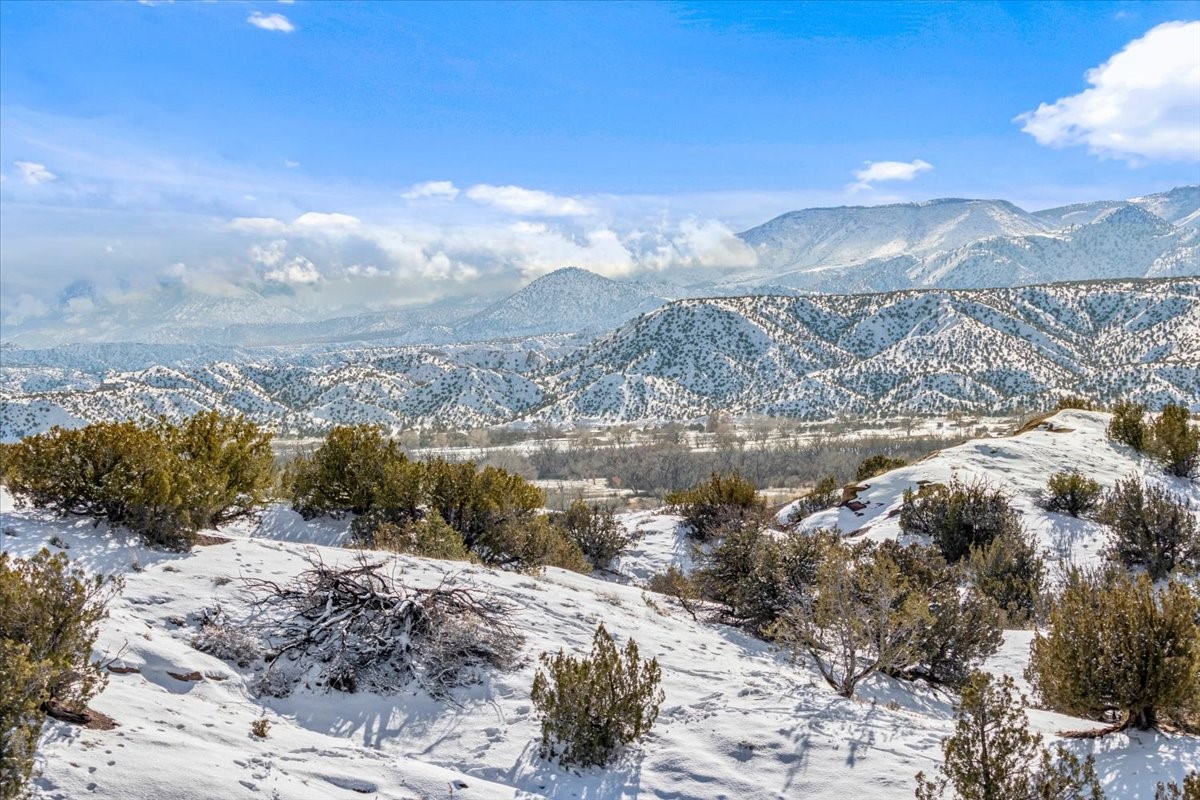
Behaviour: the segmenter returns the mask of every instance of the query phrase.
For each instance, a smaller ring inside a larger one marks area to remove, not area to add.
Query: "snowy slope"
[[[120,360],[105,347],[98,351],[15,351],[17,365],[0,364],[0,438],[20,438],[64,419],[89,421],[191,413],[206,408],[240,412],[287,433],[309,434],[339,423],[373,422],[393,429],[436,423],[464,427],[520,421],[694,419],[717,407],[734,414],[762,413],[824,419],[843,413],[861,416],[1011,410],[1019,404],[1038,406],[1055,394],[1085,392],[1102,398],[1128,396],[1157,404],[1171,400],[1200,405],[1200,278],[1170,280],[1097,282],[978,291],[909,291],[876,295],[707,298],[677,301],[639,317],[592,343],[562,336],[437,347],[365,347],[319,350],[245,350],[235,359],[206,362],[190,351],[172,364],[124,370],[106,368]],[[121,357],[140,364],[137,347]]]
[[[246,601],[237,583],[224,578],[253,575],[281,580],[304,568],[307,547],[329,562],[352,557],[350,551],[332,548],[345,525],[303,521],[289,511],[273,508],[260,525],[222,531],[232,541],[182,555],[147,551],[122,532],[13,508],[8,494],[0,492],[2,547],[17,555],[29,554],[56,536],[69,545],[68,555],[90,570],[123,573],[127,583],[104,626],[98,649],[139,671],[116,675],[92,704],[120,724],[114,731],[88,731],[49,721],[41,743],[36,798],[145,800],[206,797],[298,799],[369,797],[432,800],[500,798],[750,800],[911,798],[915,772],[933,769],[951,724],[951,696],[881,677],[868,680],[854,701],[836,697],[805,662],[797,663],[731,628],[696,622],[665,599],[626,585],[552,570],[535,578],[435,560],[395,558],[407,581],[428,586],[450,573],[515,604],[518,626],[527,637],[525,666],[458,692],[454,703],[437,702],[417,691],[391,696],[303,692],[265,702],[249,692],[249,674],[190,647],[200,611],[218,601],[235,616]],[[666,701],[649,740],[609,771],[570,772],[536,757],[538,729],[528,695],[538,653],[562,648],[581,653],[601,620],[620,642],[631,635],[662,664]],[[952,472],[984,474],[1020,494],[1056,469],[1082,465],[1105,483],[1129,471],[1157,472],[1102,440],[1103,415],[1063,412],[1052,421],[1061,432],[1036,431],[1013,438],[972,442],[876,480],[859,495],[872,503],[862,519],[809,518],[806,524],[872,525],[869,537],[894,535],[885,516],[897,491],[918,479],[945,479]],[[1095,752],[1100,776],[1113,799],[1150,800],[1153,783],[1200,768],[1200,741],[1162,733],[1132,733],[1064,743],[1078,752]],[[672,517],[644,513],[624,518],[645,535],[621,569],[632,580],[680,559],[682,538]],[[1098,532],[1044,521],[1020,498],[1025,519],[1068,560],[1093,559]],[[988,668],[1018,676],[1026,661],[1029,633],[1012,631]],[[1032,709],[1031,725],[1045,736],[1089,723]],[[267,740],[251,738],[248,725],[262,715],[273,723]],[[181,681],[169,675],[200,671],[200,681]]]
[[[974,440],[941,451],[912,465],[893,470],[864,482],[855,499],[866,506],[858,510],[842,507],[817,513],[798,521],[793,519],[794,504],[781,510],[776,517],[780,523],[797,522],[806,528],[833,527],[877,540],[901,538],[898,517],[905,489],[917,490],[922,482],[947,484],[953,477],[968,483],[980,478],[1005,491],[1012,499],[1026,529],[1036,536],[1041,547],[1061,559],[1083,566],[1099,565],[1106,537],[1105,530],[1099,523],[1045,511],[1035,503],[1051,474],[1064,469],[1077,469],[1109,490],[1117,480],[1132,475],[1160,485],[1200,509],[1200,483],[1167,475],[1153,462],[1124,445],[1109,441],[1105,431],[1111,415],[1099,412],[1061,411],[1030,431],[1008,438]]]
[[[551,333],[597,333],[606,331],[637,315],[657,308],[666,301],[641,285],[634,283],[620,283],[584,269],[571,267],[560,269],[538,278],[517,292],[465,321],[456,328],[456,337],[464,341],[473,341]]]
[[[1018,236],[1046,231],[1048,226],[1032,215],[1005,201],[990,200],[943,199],[924,202],[865,207],[821,208],[790,212],[739,235],[757,251],[760,269],[766,274],[777,274],[788,270],[859,263],[867,260],[904,254],[923,255],[952,249],[985,237],[1001,235]]]

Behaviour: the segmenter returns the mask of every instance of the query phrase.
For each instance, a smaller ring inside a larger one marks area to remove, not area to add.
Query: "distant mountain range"
[[[703,298],[672,301],[598,338],[559,335],[441,346],[320,346],[242,349],[117,345],[41,350],[6,348],[0,373],[0,437],[9,440],[59,424],[158,415],[178,416],[205,409],[239,412],[291,434],[315,433],[337,423],[374,422],[394,429],[437,424],[457,426],[694,419],[716,410],[827,419],[839,414],[884,417],[906,414],[1002,412],[1042,404],[1060,393],[1200,405],[1200,278],[1098,281],[982,290],[914,290],[877,294]],[[493,308],[480,320],[512,319]]]
[[[758,255],[755,267],[705,272],[703,281],[682,273],[618,281],[570,266],[540,277],[511,296],[461,300],[315,319],[290,305],[290,297],[243,286],[234,296],[214,297],[167,285],[141,303],[111,304],[96,296],[85,283],[69,287],[60,308],[45,316],[2,326],[3,342],[37,348],[80,342],[121,342],[221,345],[234,347],[361,342],[383,345],[439,345],[556,334],[595,336],[673,300],[681,298],[822,293],[849,294],[924,288],[974,289],[1098,279],[1200,275],[1200,186],[1187,186],[1139,198],[1084,203],[1030,213],[1002,200],[947,199],[881,206],[822,208],[790,212],[739,235]]]

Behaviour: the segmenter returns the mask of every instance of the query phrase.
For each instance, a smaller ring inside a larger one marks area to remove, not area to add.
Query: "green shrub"
[[[720,620],[741,626],[760,636],[767,635],[768,629],[786,610],[811,598],[819,565],[826,547],[837,539],[837,535],[826,531],[788,533],[777,538],[769,529],[757,526],[745,526],[731,531],[713,548],[700,556],[696,579],[705,598],[721,606]]]
[[[884,454],[877,454],[869,457],[860,463],[856,471],[855,480],[861,482],[892,470],[906,466],[907,462],[903,459],[891,457]]]
[[[1185,503],[1160,486],[1143,484],[1135,475],[1118,481],[1106,498],[1098,517],[1112,531],[1106,554],[1114,561],[1128,568],[1144,567],[1153,580],[1161,580],[1177,569],[1192,569],[1200,567],[1200,536],[1195,517]]]
[[[531,698],[541,720],[541,751],[544,758],[556,758],[565,766],[604,766],[612,761],[622,748],[643,738],[656,720],[663,698],[660,688],[661,672],[656,659],[642,661],[635,641],[629,640],[623,652],[619,651],[602,624],[596,630],[590,656],[576,659],[560,651],[557,655],[543,654],[541,658],[545,671],[538,669],[534,679]]]
[[[92,661],[92,652],[100,621],[106,616],[105,605],[121,583],[98,576],[89,578],[80,570],[71,568],[65,555],[42,550],[30,559],[12,559],[8,553],[0,553],[0,754],[0,798],[17,798],[30,775],[34,751],[46,710],[51,706],[80,712],[104,683],[104,675],[98,663]]]
[[[1163,408],[1158,417],[1148,426],[1147,433],[1148,442],[1147,450],[1152,457],[1159,462],[1169,474],[1178,477],[1189,477],[1195,471],[1200,455],[1200,426],[1190,423],[1190,412],[1186,406],[1171,403]]]
[[[1102,493],[1100,486],[1095,480],[1086,477],[1075,471],[1059,471],[1050,477],[1040,505],[1047,511],[1065,513],[1077,518],[1094,510],[1099,504]]]
[[[907,534],[927,536],[937,547],[948,562],[956,563],[967,557],[973,547],[986,547],[998,535],[1022,536],[1020,521],[1008,498],[1001,490],[991,488],[986,482],[978,481],[968,484],[953,478],[950,485],[933,484],[922,487],[917,493],[907,489],[904,494],[899,522],[901,530]]]
[[[494,535],[497,529],[531,520],[545,504],[545,494],[519,475],[491,466],[478,470],[474,462],[453,463],[438,459],[425,464],[425,502],[462,536],[467,546],[487,560],[489,556],[479,548],[489,547],[484,540]]]
[[[1147,443],[1147,431],[1144,419],[1146,410],[1144,405],[1122,400],[1116,403],[1113,408],[1113,414],[1107,429],[1107,434],[1110,439],[1127,445],[1139,452],[1143,452]]]
[[[364,546],[427,558],[461,561],[471,561],[471,556],[459,534],[444,521],[436,511],[431,511],[427,516],[398,523],[384,521],[374,528],[369,542],[363,541]]]
[[[320,446],[312,455],[296,457],[289,469],[293,508],[307,519],[323,515],[338,516],[349,513],[361,516],[374,510],[387,509],[393,522],[413,517],[421,499],[421,476],[419,467],[408,460],[395,442],[384,436],[380,428],[370,425],[336,426],[329,432]]]
[[[1053,752],[1041,746],[1041,735],[1029,733],[1029,723],[1011,677],[1005,676],[997,683],[987,673],[975,672],[967,681],[955,712],[955,732],[943,741],[943,761],[938,774],[931,781],[918,772],[916,800],[1044,800],[1051,797],[1066,800],[1103,800],[1104,794],[1096,778],[1093,756],[1081,761],[1060,745]]]
[[[931,621],[928,604],[920,592],[914,590],[890,552],[864,543],[852,546],[834,540],[824,551],[816,576],[814,599],[792,607],[774,624],[769,633],[792,650],[794,655],[808,655],[829,685],[843,697],[852,697],[858,682],[880,671],[896,671],[918,660],[922,634]]]
[[[571,541],[563,530],[550,522],[547,516],[542,515],[502,522],[491,528],[476,543],[472,551],[487,565],[514,569],[518,571],[535,572],[547,566],[560,568],[589,575],[594,569],[577,545]]]
[[[8,484],[17,502],[63,513],[95,517],[140,533],[150,544],[174,548],[189,548],[197,531],[252,515],[266,500],[275,480],[269,434],[244,419],[206,412],[175,425],[162,420],[146,426],[135,423],[97,423],[78,429],[52,428],[49,432],[22,440],[10,453]]]
[[[1051,611],[1045,633],[1034,636],[1027,676],[1041,701],[1050,709],[1075,716],[1116,723],[1112,730],[1128,727],[1143,729],[1154,727],[1165,718],[1183,724],[1200,710],[1200,600],[1182,583],[1172,582],[1162,591],[1156,590],[1147,575],[1132,577],[1120,570],[1113,569],[1091,575],[1074,569]]]
[[[1066,410],[1073,410],[1096,411],[1102,410],[1102,407],[1092,399],[1080,396],[1068,395],[1059,398],[1056,402],[1054,409],[1055,411]]]
[[[45,677],[38,662],[30,657],[29,646],[4,637],[0,641],[0,800],[14,800],[23,796],[32,772],[36,747],[45,715],[43,709],[46,691]]]
[[[897,565],[906,591],[914,595],[926,607],[927,615],[915,633],[916,646],[908,663],[897,662],[883,668],[889,675],[910,680],[923,679],[935,684],[960,687],[972,670],[997,651],[1002,641],[1002,613],[993,600],[974,587],[963,587],[966,572],[961,565],[948,565],[935,548],[912,544],[904,547],[893,541],[886,541],[877,546],[881,553]]]
[[[791,513],[790,522],[795,522],[815,513],[835,506],[840,500],[842,484],[834,475],[827,475],[816,482],[809,493],[796,502]]]
[[[981,593],[992,600],[1005,616],[1005,623],[1007,627],[1028,626],[1036,618],[1042,605],[1046,578],[1046,565],[1032,538],[1022,533],[997,535],[988,545],[972,548],[967,563],[972,582]]]
[[[606,569],[636,541],[636,537],[626,533],[624,528],[611,509],[590,505],[581,500],[575,500],[566,511],[552,517],[553,522],[566,533],[567,537],[578,546],[594,569]]]
[[[758,518],[762,513],[764,505],[752,483],[737,473],[723,473],[713,472],[709,479],[690,489],[669,493],[665,499],[673,512],[682,516],[690,528],[692,536],[701,541],[709,541],[730,528]]]
[[[673,564],[661,573],[657,573],[649,577],[644,587],[649,591],[668,596],[676,600],[684,610],[688,612],[694,619],[698,619],[697,606],[701,596],[697,581],[687,574],[678,566]]]

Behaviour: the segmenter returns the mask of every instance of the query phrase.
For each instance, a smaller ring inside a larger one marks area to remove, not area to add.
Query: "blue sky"
[[[1004,197],[1029,208],[1149,193],[1200,179],[1200,26],[1159,27],[1200,19],[1200,2],[1111,3],[505,4],[301,3],[6,2],[0,5],[0,265],[8,312],[23,295],[27,313],[64,282],[80,277],[119,288],[185,278],[199,291],[253,280],[324,290],[324,303],[360,303],[350,279],[392,277],[396,303],[532,277],[568,259],[613,275],[737,259],[727,234],[805,205],[866,204],[947,196]],[[1110,119],[1097,119],[1097,108],[1115,106]]]

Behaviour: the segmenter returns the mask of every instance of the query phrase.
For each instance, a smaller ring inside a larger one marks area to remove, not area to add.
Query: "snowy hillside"
[[[1200,280],[1095,283],[962,292],[934,291],[852,296],[758,297],[679,301],[631,323],[550,369],[546,393],[556,399],[534,412],[534,418],[618,420],[698,416],[715,407],[728,412],[826,418],[838,413],[858,415],[994,410],[1038,403],[1055,394],[1079,392],[1103,397],[1125,395],[1161,402],[1173,399],[1195,406],[1200,397]]]
[[[461,323],[455,330],[459,340],[483,340],[552,333],[598,333],[607,331],[633,317],[658,307],[667,301],[638,284],[617,282],[583,269],[570,267],[557,270],[538,278],[516,293]]]
[[[1037,217],[1049,229],[972,237],[935,250],[908,248],[852,260],[834,260],[818,264],[790,263],[787,270],[766,275],[758,272],[727,278],[721,285],[754,293],[761,284],[782,285],[797,290],[840,293],[886,291],[917,287],[974,288],[1029,285],[1049,282],[1200,274],[1200,238],[1192,195],[1200,194],[1198,186],[1136,201],[1092,203],[1052,210]],[[773,252],[784,252],[788,246],[771,241],[763,245]],[[1169,220],[1152,212],[1156,208],[1173,219]]]
[[[549,570],[537,578],[451,562],[390,556],[405,581],[427,587],[449,576],[514,605],[524,661],[514,672],[497,672],[439,702],[415,687],[393,696],[300,689],[285,699],[255,696],[250,672],[191,647],[203,611],[218,604],[235,618],[247,608],[243,576],[286,580],[307,566],[306,554],[334,563],[351,559],[354,552],[333,547],[345,523],[305,522],[285,508],[272,509],[260,524],[221,530],[231,540],[183,554],[148,551],[123,531],[15,508],[6,492],[0,490],[0,547],[20,557],[54,541],[87,570],[123,574],[126,589],[111,605],[96,647],[114,660],[108,686],[91,704],[118,722],[115,730],[88,730],[49,720],[40,745],[34,798],[137,800],[202,797],[319,800],[365,796],[409,800],[635,800],[639,798],[770,800],[911,799],[917,770],[931,771],[940,757],[940,742],[952,729],[952,695],[877,675],[863,683],[853,701],[836,696],[807,661],[792,663],[787,656],[730,627],[695,621],[670,601],[637,588],[636,578],[665,567],[684,548],[676,518],[656,512],[624,515],[624,523],[644,535],[614,581]],[[833,524],[877,538],[896,535],[890,512],[903,489],[921,481],[982,475],[1013,492],[1026,525],[1036,531],[1052,557],[1084,564],[1094,559],[1101,533],[1095,525],[1041,512],[1029,496],[1055,470],[1081,466],[1105,485],[1131,472],[1165,482],[1157,470],[1103,437],[1106,415],[1063,411],[1042,428],[1011,438],[976,440],[872,480],[859,494],[864,510],[825,512],[805,524]],[[621,643],[630,636],[662,665],[665,703],[649,738],[609,770],[568,771],[538,758],[530,687],[539,652],[584,652],[600,620]],[[1200,768],[1200,743],[1193,737],[1154,732],[1117,733],[1095,740],[1057,739],[1056,731],[1090,726],[1087,722],[1031,708],[1031,727],[1077,752],[1095,754],[1098,774],[1111,799],[1151,800],[1154,784]],[[1020,678],[1028,655],[1029,632],[1012,630],[986,669]],[[250,723],[265,716],[271,727],[265,740],[250,735]],[[1175,483],[1171,486],[1200,501],[1200,490]]]
[[[708,298],[676,301],[641,316],[594,342],[552,336],[491,344],[242,352],[240,359],[197,363],[191,350],[174,365],[123,369],[106,366],[146,356],[139,349],[12,352],[13,366],[0,365],[0,436],[11,440],[59,424],[106,419],[186,415],[202,409],[238,412],[285,432],[312,432],[339,423],[372,422],[393,428],[440,424],[464,427],[519,421],[574,421],[691,420],[712,410],[827,419],[842,413],[858,416],[1012,410],[1021,405],[1037,407],[1056,394],[1084,393],[1103,398],[1125,396],[1153,402],[1200,403],[1200,278],[1168,280],[1099,282],[978,291],[912,291],[873,295]]]
[[[1016,236],[1044,232],[1049,227],[1034,216],[1005,201],[944,199],[924,202],[865,207],[821,208],[790,212],[739,235],[757,251],[761,271],[768,274],[824,266],[838,266],[905,254],[920,255],[949,250],[982,238],[1000,235]]]

